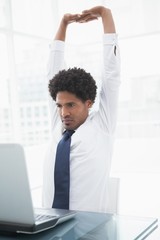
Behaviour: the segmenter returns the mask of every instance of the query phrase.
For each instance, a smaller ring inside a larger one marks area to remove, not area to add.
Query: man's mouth
[[[62,119],[63,124],[67,125],[71,123],[72,122],[74,121],[71,119]]]

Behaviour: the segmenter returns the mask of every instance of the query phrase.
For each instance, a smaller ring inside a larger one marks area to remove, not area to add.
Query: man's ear
[[[86,104],[88,108],[91,108],[93,104],[94,103],[90,100],[86,100]]]

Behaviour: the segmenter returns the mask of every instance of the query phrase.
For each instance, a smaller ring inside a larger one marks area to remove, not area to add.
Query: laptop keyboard
[[[35,218],[36,222],[39,221],[37,222],[42,222],[54,219],[58,217],[56,214],[55,216],[49,215],[35,214]]]

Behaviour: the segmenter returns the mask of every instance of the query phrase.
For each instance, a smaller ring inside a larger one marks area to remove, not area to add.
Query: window
[[[26,0],[0,0],[0,57],[0,86],[1,90],[0,99],[0,142],[20,142],[25,148],[30,176],[31,182],[31,187],[34,188],[41,185],[42,173],[39,164],[42,164],[43,152],[42,145],[48,142],[50,129],[48,117],[47,89],[46,76],[46,66],[48,54],[48,47],[54,30],[51,24],[53,21],[54,16],[53,11],[54,5],[54,1],[50,0],[40,0],[36,1]],[[40,173],[37,177],[38,181],[34,185],[34,177],[39,168]],[[44,128],[44,118],[40,111],[42,105],[46,116]],[[38,145],[42,152],[34,151]],[[34,157],[30,154],[30,153],[34,153]],[[31,163],[29,160],[31,158]]]

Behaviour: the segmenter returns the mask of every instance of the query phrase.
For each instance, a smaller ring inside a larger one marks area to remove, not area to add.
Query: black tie
[[[66,130],[63,134],[63,136],[59,143],[58,143],[56,155],[55,166],[54,173],[55,193],[52,207],[54,208],[65,209],[69,209],[69,198],[70,178],[70,166],[69,162],[70,156],[70,150],[71,136],[74,132],[74,130]]]

